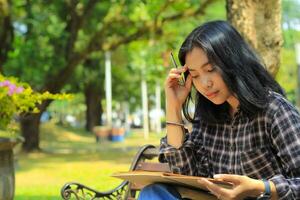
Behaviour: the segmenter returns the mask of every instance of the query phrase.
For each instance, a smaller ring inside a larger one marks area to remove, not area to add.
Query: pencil
[[[185,82],[184,73],[181,73],[181,76],[178,80],[179,85],[184,86],[185,84]],[[171,51],[171,56],[170,56],[172,61],[175,68],[178,68],[178,66],[175,60],[172,52]]]

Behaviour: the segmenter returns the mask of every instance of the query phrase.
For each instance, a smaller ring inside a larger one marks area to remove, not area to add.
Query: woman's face
[[[185,60],[190,74],[192,77],[193,84],[197,90],[199,92],[205,97],[215,104],[219,105],[224,103],[226,100],[233,108],[237,107],[236,103],[237,99],[232,95],[221,76],[220,71],[214,66],[211,63],[210,64],[205,52],[200,48],[195,47],[191,52],[187,53]]]

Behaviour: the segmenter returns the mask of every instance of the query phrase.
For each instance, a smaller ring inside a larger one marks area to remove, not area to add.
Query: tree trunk
[[[22,145],[22,150],[29,152],[29,151],[40,150],[39,143],[39,131],[40,119],[41,115],[46,109],[53,100],[44,100],[38,107],[40,111],[39,113],[31,113],[20,116],[20,123],[22,136],[24,137],[25,141]]]
[[[0,0],[0,72],[3,73],[3,65],[7,59],[7,57],[8,53],[11,48],[14,35],[13,33],[13,29],[10,16],[10,11],[8,2],[5,0]]]
[[[281,27],[281,1],[279,0],[257,1],[259,0],[226,0],[227,18],[232,25],[237,28],[244,37],[260,55],[266,66],[269,72],[275,77],[279,69],[280,61],[280,50],[283,42],[282,38]]]
[[[20,117],[21,132],[23,137],[24,137],[25,141],[26,142],[22,143],[22,150],[29,152],[30,151],[36,150],[40,150],[39,143],[39,130],[40,118],[41,114],[39,113],[37,114],[27,114],[24,116]]]
[[[102,95],[103,94],[98,94],[101,92],[99,88],[95,87],[95,85],[93,84],[87,84],[85,87],[84,91],[85,97],[85,102],[87,107],[86,112],[86,130],[91,131],[92,131],[93,127],[99,125],[101,125],[101,118],[103,110],[101,103]]]

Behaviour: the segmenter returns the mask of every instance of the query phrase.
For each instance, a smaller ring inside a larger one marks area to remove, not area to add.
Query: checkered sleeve
[[[280,104],[276,110],[273,114],[271,126],[271,139],[275,150],[279,159],[282,164],[282,169],[284,170],[284,174],[280,174],[276,175],[270,179],[275,185],[280,200],[300,199],[300,134],[300,117],[298,111],[290,103],[282,100]]]
[[[198,123],[193,125],[193,129],[191,133],[186,134],[186,136],[183,145],[178,149],[172,146],[167,143],[167,137],[162,138],[161,140],[159,160],[161,162],[168,162],[172,171],[175,173],[197,176],[207,176],[207,163],[204,155],[201,155],[203,146],[202,147],[202,143],[200,123]]]

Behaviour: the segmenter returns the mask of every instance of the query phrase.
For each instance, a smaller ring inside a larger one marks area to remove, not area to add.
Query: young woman
[[[217,178],[234,183],[233,189],[225,189],[205,179],[198,180],[203,184],[207,185],[207,189],[219,199],[276,199],[289,200],[300,199],[300,116],[295,107],[285,99],[283,90],[275,80],[271,77],[258,57],[241,36],[230,24],[224,21],[214,21],[203,24],[192,31],[183,43],[179,52],[179,59],[183,67],[179,69],[171,69],[165,83],[166,104],[167,136],[161,140],[160,162],[168,162],[173,172],[189,175]],[[141,191],[139,199],[181,199],[179,193],[167,185],[154,184],[146,187]],[[193,129],[191,133],[185,134],[182,122],[181,109],[186,118],[193,123]],[[192,87],[195,87],[195,111],[192,118],[189,111]],[[177,83],[181,73],[187,73],[186,84],[182,86]]]

